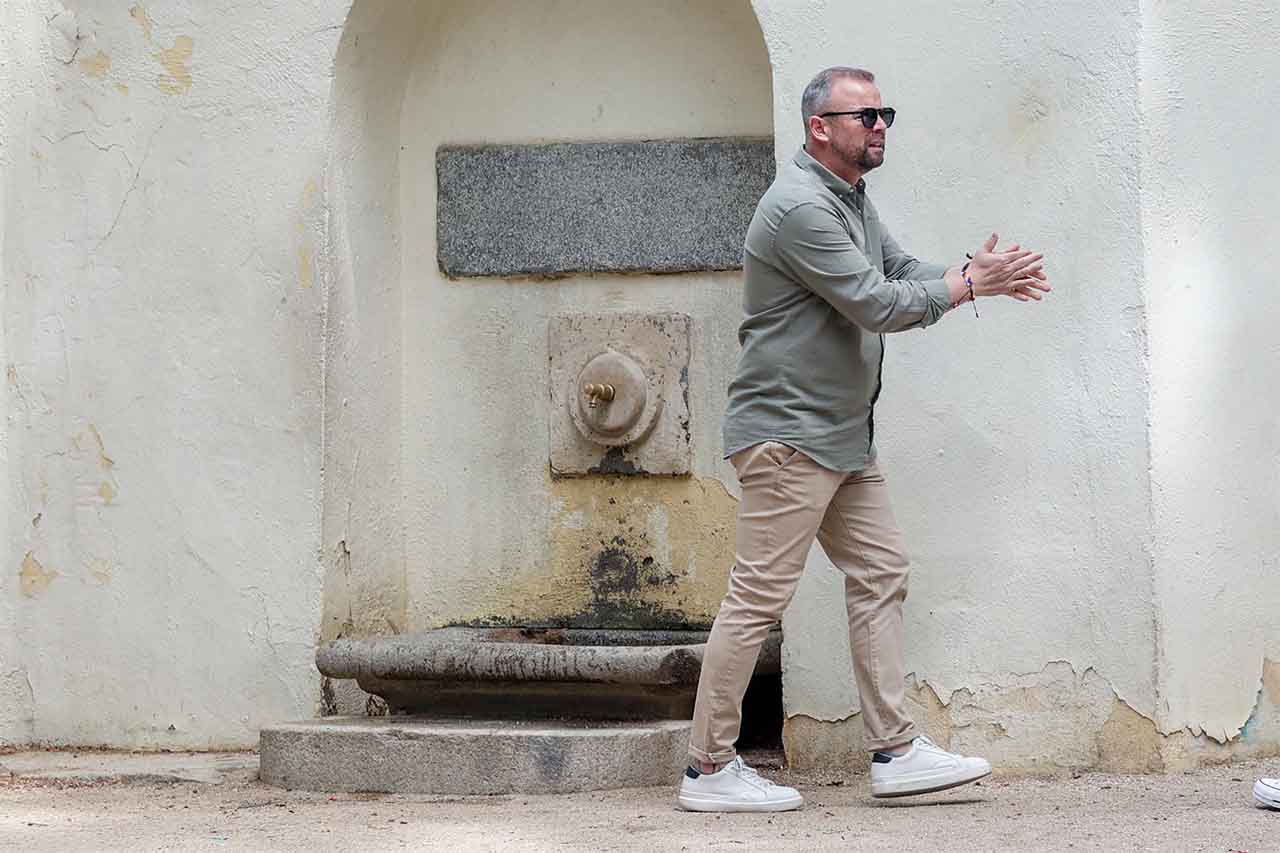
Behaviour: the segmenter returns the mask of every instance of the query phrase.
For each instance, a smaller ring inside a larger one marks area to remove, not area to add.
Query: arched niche
[[[437,151],[447,145],[772,137],[771,74],[761,30],[748,0],[667,0],[643,4],[618,0],[405,3],[363,0],[354,5],[339,50],[335,72],[328,196],[331,213],[325,409],[325,639],[429,629],[449,624],[536,624],[590,627],[695,627],[710,624],[732,559],[734,501],[725,487],[719,430],[740,315],[740,272],[571,276],[549,281],[524,278],[446,278],[437,263]],[[548,327],[559,314],[672,311],[691,317],[688,375],[691,459],[689,476],[554,478],[548,466]]]

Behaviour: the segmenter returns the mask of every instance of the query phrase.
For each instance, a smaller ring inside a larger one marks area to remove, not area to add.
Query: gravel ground
[[[1254,808],[1250,791],[1257,775],[1280,775],[1277,764],[1243,763],[1168,776],[1120,776],[1088,774],[1050,778],[998,777],[949,793],[885,802],[871,799],[864,779],[773,771],[770,775],[802,789],[807,801],[802,811],[775,815],[698,815],[675,810],[672,787],[554,796],[445,797],[363,794],[322,794],[276,790],[257,781],[251,755],[221,759],[217,782],[158,781],[133,767],[124,778],[77,776],[64,771],[0,777],[0,850],[302,850],[595,851],[870,850],[987,851],[1139,850],[1160,851],[1280,851],[1280,813]]]

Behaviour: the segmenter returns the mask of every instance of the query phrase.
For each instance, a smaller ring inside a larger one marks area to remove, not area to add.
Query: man
[[[791,600],[815,536],[844,575],[851,647],[867,748],[872,750],[871,781],[873,796],[899,796],[941,790],[974,781],[991,772],[987,761],[950,754],[918,732],[905,707],[902,603],[907,593],[907,560],[883,476],[876,465],[874,405],[879,394],[884,333],[928,326],[965,301],[995,295],[1038,301],[1049,288],[1040,255],[1015,246],[999,252],[995,233],[967,262],[950,266],[923,263],[906,254],[884,228],[865,190],[863,176],[884,161],[886,133],[896,114],[884,106],[871,72],[838,66],[824,70],[811,81],[801,98],[806,142],[761,199],[746,236],[744,268],[744,318],[739,335],[742,347],[724,424],[725,451],[741,482],[735,565],[706,649],[696,703],[689,766],[682,777],[677,802],[686,809],[704,811],[781,811],[801,806],[800,793],[762,778],[735,754],[744,694],[762,643]]]

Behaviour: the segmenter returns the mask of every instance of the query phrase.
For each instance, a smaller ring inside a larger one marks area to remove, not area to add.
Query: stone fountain
[[[547,418],[541,455],[554,521],[547,570],[525,570],[526,580],[511,585],[506,571],[465,611],[456,603],[445,626],[428,630],[366,629],[349,617],[317,651],[316,666],[326,679],[347,680],[382,700],[386,716],[337,716],[269,727],[261,735],[261,778],[284,787],[327,790],[468,794],[553,792],[669,783],[685,763],[694,700],[709,623],[732,561],[732,499],[716,477],[696,477],[694,444],[700,434],[690,393],[697,316],[678,310],[549,311],[543,323],[546,359],[541,385]],[[773,143],[766,139],[707,139],[664,142],[440,147],[437,155],[438,267],[450,279],[727,270],[740,265],[742,238],[750,212],[773,173]],[[780,671],[780,634],[774,633],[761,655],[756,674],[776,677]],[[648,206],[601,204],[600,186],[623,198],[657,198]],[[338,547],[339,577],[352,576],[348,537]],[[508,392],[461,375],[482,396]],[[520,427],[532,413],[511,409],[500,415]],[[566,229],[564,210],[592,211]],[[703,448],[701,467],[717,464],[715,454]],[[472,581],[451,569],[460,589]],[[385,580],[370,596],[387,598]],[[520,194],[500,193],[498,187],[521,187]]]

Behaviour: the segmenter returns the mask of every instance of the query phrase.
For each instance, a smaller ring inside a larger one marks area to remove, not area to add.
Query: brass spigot
[[[584,385],[583,392],[588,398],[588,407],[593,409],[597,407],[599,401],[609,402],[613,400],[615,396],[615,389],[612,384],[604,383],[589,383]]]

